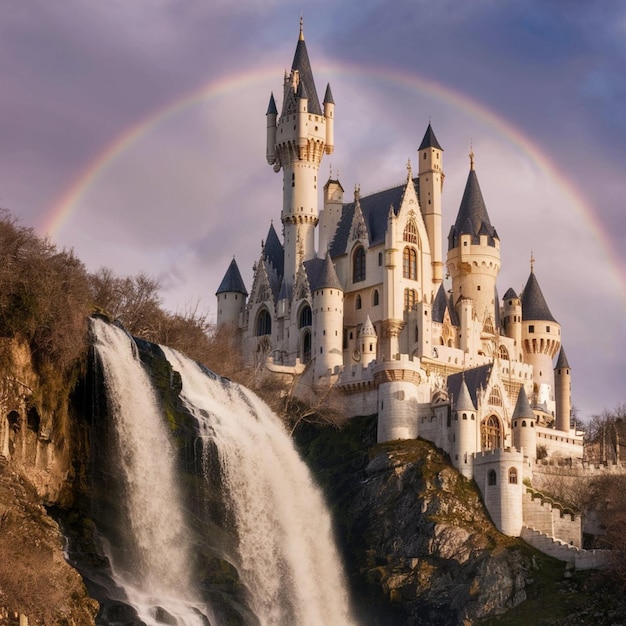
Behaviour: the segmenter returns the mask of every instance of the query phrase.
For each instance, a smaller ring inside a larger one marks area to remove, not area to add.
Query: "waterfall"
[[[347,625],[354,623],[350,613],[348,594],[332,533],[331,520],[320,492],[297,453],[280,420],[258,397],[241,386],[218,379],[189,359],[174,350],[163,348],[166,358],[182,378],[182,399],[196,418],[206,454],[217,448],[227,502],[235,520],[238,539],[239,573],[251,596],[250,601],[253,611],[263,626]]]
[[[131,338],[118,328],[96,319],[91,325],[106,387],[110,419],[114,421],[115,458],[117,465],[117,486],[121,492],[121,505],[124,517],[120,530],[123,545],[109,546],[108,554],[115,583],[125,591],[128,603],[135,608],[141,620],[148,626],[167,624],[179,626],[203,626],[216,623],[195,589],[190,570],[192,550],[175,473],[175,455],[159,405],[149,377],[136,354],[136,348]]]

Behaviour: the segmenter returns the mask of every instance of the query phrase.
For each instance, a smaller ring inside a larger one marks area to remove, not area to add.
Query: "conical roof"
[[[513,289],[514,288],[509,288],[506,292],[503,297],[503,300],[515,299],[519,298],[518,297],[516,293]]]
[[[376,337],[376,332],[374,327],[368,314],[365,322],[360,331],[360,337]]]
[[[429,122],[426,132],[420,145],[418,150],[420,150],[431,147],[444,151],[440,145],[436,137],[432,128],[431,124]]]
[[[555,369],[571,369],[569,364],[563,347],[561,347],[557,361],[557,363]]]
[[[456,411],[474,411],[477,409],[474,405],[465,380],[465,378],[463,375],[459,391],[454,406]]]
[[[343,288],[339,280],[332,260],[329,254],[327,253],[324,259],[324,261],[316,288],[318,289],[325,288],[331,288],[343,291]]]
[[[246,289],[235,259],[233,258],[217,290],[215,295],[218,295],[222,293],[240,293],[246,296],[249,294]]]
[[[266,115],[275,115],[278,113],[274,96],[272,91],[270,98]]]
[[[275,269],[279,278],[282,278],[284,273],[284,250],[272,223],[270,226],[264,246],[264,256]]]
[[[307,50],[302,29],[301,29],[291,69],[299,71],[300,81],[303,85],[308,98],[308,112],[317,115],[323,115],[322,110],[317,93]]]
[[[462,235],[471,235],[473,244],[480,244],[480,235],[487,235],[488,245],[495,246],[495,239],[499,239],[496,230],[491,224],[475,170],[471,167],[458,214],[449,236],[449,250],[458,246],[458,238]]]
[[[328,82],[326,89],[326,90],[323,103],[324,101],[325,105],[326,103],[330,104],[334,104],[334,100],[332,94],[331,87],[330,89],[330,85]]]
[[[531,407],[524,387],[522,386],[518,395],[515,407],[513,412],[512,419],[521,418],[530,419],[534,419],[535,417]]]
[[[533,270],[532,269],[528,280],[521,295],[522,313],[522,321],[550,321],[558,323],[551,313],[546,302]]]

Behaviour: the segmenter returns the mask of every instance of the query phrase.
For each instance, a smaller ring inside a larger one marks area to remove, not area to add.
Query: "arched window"
[[[378,290],[375,289],[373,292],[372,297],[372,306],[378,306],[379,304],[379,294]]]
[[[493,406],[503,406],[503,402],[502,397],[500,391],[498,387],[493,387],[491,391],[489,396],[488,403]]]
[[[511,467],[508,472],[509,482],[511,484],[517,484],[518,480],[518,475],[517,470],[515,467]]]
[[[408,246],[404,248],[403,255],[403,278],[405,278],[413,280],[417,280],[417,251],[413,248]]]
[[[484,450],[490,450],[499,449],[501,446],[501,437],[499,420],[494,414],[484,420],[481,430],[482,448]]]
[[[269,312],[265,308],[260,310],[257,317],[256,328],[256,336],[262,336],[271,334],[271,318]]]
[[[312,312],[310,306],[306,305],[300,310],[299,321],[299,328],[303,328],[312,325]]]
[[[403,233],[403,240],[410,243],[418,243],[418,236],[417,225],[414,219],[410,219],[407,223]]]
[[[417,301],[417,291],[413,289],[408,289],[408,288],[404,290],[404,310],[411,310],[414,308]]]
[[[509,354],[507,348],[502,344],[501,344],[498,349],[498,353],[499,357],[503,360],[510,360],[509,358]]]
[[[311,359],[311,333],[308,329],[303,332],[301,337],[300,358],[302,363],[308,363]]]
[[[495,486],[497,483],[497,475],[495,470],[491,468],[488,472],[487,476],[488,480],[488,485],[491,486]]]
[[[360,294],[356,296],[355,303],[355,309],[360,310],[362,307],[362,301],[361,296]]]
[[[366,257],[364,248],[360,245],[355,251],[353,257],[353,282],[357,282],[365,280],[366,276]]]

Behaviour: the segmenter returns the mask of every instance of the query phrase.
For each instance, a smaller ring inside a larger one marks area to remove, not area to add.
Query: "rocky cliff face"
[[[478,619],[504,612],[526,599],[525,587],[532,568],[532,556],[523,543],[499,534],[485,512],[476,487],[452,468],[443,454],[425,442],[417,440],[375,445],[375,418],[356,418],[342,431],[305,429],[299,436],[304,454],[324,485],[338,523],[338,535],[344,550],[357,604],[361,609],[364,624],[446,625],[474,623]]]

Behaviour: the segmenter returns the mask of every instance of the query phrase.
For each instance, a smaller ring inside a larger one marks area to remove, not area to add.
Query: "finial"
[[[530,267],[531,265],[531,273],[534,273],[534,267],[535,259],[533,253],[531,249]]]
[[[329,180],[332,180],[332,163],[329,163]]]
[[[304,41],[303,24],[303,17],[301,13],[300,20],[300,26],[299,39],[300,41]]]
[[[407,163],[407,182],[411,180],[412,176],[412,171],[411,162],[410,158],[408,158]]]
[[[360,196],[360,185],[356,184],[355,183],[354,192],[354,197],[356,203],[359,200]]]
[[[471,140],[470,145],[470,151],[469,155],[470,161],[470,170],[474,170],[474,155],[475,157],[473,150],[473,143]]]

